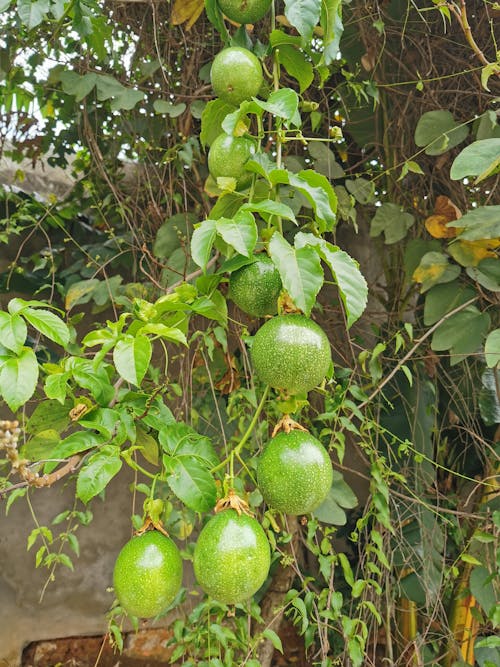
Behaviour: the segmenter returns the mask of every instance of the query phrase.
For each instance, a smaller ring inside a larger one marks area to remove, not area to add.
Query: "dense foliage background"
[[[497,2],[285,0],[254,26],[239,27],[224,19],[213,0],[166,3],[0,0],[0,153],[18,166],[12,183],[0,185],[1,290],[4,309],[0,314],[0,391],[4,423],[0,493],[6,508],[67,475],[74,476],[75,506],[29,535],[36,567],[78,567],[76,526],[91,524],[92,501],[125,464],[137,472],[130,519],[137,529],[143,522],[141,501],[164,500],[160,518],[190,560],[197,529],[230,485],[247,500],[266,530],[275,554],[270,578],[257,597],[233,610],[206,599],[174,626],[174,658],[188,665],[270,665],[273,651],[283,651],[278,633],[283,615],[294,622],[311,664],[478,665],[498,665],[498,468],[500,408],[500,241],[498,83]],[[294,306],[317,321],[331,338],[334,372],[317,390],[296,398],[267,392],[253,372],[247,348],[262,321],[240,312],[227,297],[227,276],[265,247],[279,270],[287,294],[280,307]],[[256,457],[282,414],[290,414],[329,446],[335,465],[334,486],[325,504],[312,516],[299,520],[266,509],[254,480]],[[234,108],[213,96],[209,65],[227,43],[252,48],[264,64],[266,85],[258,100]],[[222,131],[239,136],[247,132],[260,141],[250,189],[239,192],[232,178],[217,181],[207,173],[207,149]],[[41,197],[24,186],[28,161],[63,167],[73,178],[67,193]],[[110,638],[120,648],[123,611],[117,605],[109,613]]]

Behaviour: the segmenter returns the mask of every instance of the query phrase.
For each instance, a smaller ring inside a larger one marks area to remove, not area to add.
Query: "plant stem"
[[[240,453],[244,445],[246,444],[256,425],[259,417],[262,411],[269,392],[269,386],[266,386],[260,402],[246,431],[240,441],[227,457],[218,465],[211,469],[211,473],[214,473],[226,466],[233,455],[239,458]]]

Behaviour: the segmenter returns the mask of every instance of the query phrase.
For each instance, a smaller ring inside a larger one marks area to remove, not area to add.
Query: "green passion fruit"
[[[258,460],[257,467],[257,480],[259,488],[265,501],[271,507],[291,515],[305,514],[315,510],[326,498],[333,482],[333,470],[329,454],[319,440],[306,431],[293,430],[288,433],[281,432],[269,441]]]
[[[330,344],[326,335],[319,325],[305,316],[298,314],[290,314],[272,318],[263,325],[254,336],[251,353],[254,369],[260,379],[274,388],[286,391],[290,394],[306,393],[315,387],[324,379],[331,362]]]
[[[244,312],[254,317],[259,317],[276,314],[278,308],[277,303],[282,287],[280,276],[271,259],[266,255],[258,255],[254,262],[239,269],[232,273],[229,280],[229,295],[233,302]]]
[[[262,67],[257,57],[247,49],[235,46],[226,48],[217,54],[212,64],[210,77],[214,92],[223,102],[238,106],[244,101],[258,95],[264,80]]]
[[[254,23],[263,18],[270,8],[272,0],[218,0],[219,9],[232,21],[242,24]]]
[[[202,589],[212,598],[222,603],[233,604],[249,599],[262,585],[266,579],[270,568],[270,547],[263,529],[257,520],[245,514],[239,514],[235,509],[226,509],[213,516],[203,528],[198,538],[194,551],[193,565],[196,578]]]
[[[117,558],[114,569],[113,578],[115,593],[121,605],[128,614],[141,618],[151,618],[156,616],[166,609],[173,600],[181,587],[183,570],[182,561],[178,548],[170,538],[155,530],[151,530],[130,539],[122,548]]]
[[[232,177],[236,179],[237,187],[242,188],[248,186],[252,179],[252,174],[245,169],[245,163],[256,153],[256,145],[254,141],[247,137],[237,137],[229,135],[223,133],[214,140],[210,148],[208,155],[208,166],[210,173],[215,180],[220,177]]]

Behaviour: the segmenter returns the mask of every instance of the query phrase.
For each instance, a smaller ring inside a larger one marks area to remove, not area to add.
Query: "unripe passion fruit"
[[[254,262],[239,269],[231,274],[229,281],[229,295],[233,302],[244,312],[254,317],[262,317],[266,315],[274,315],[277,311],[277,300],[281,291],[282,285],[279,273],[272,261],[267,255],[259,255]]]
[[[225,134],[221,134],[213,141],[208,154],[208,166],[210,173],[216,181],[218,177],[233,177],[236,181],[238,188],[243,188],[249,185],[252,179],[252,174],[245,169],[245,163],[256,153],[256,146],[254,141],[247,137],[236,137]]]
[[[226,509],[213,516],[202,529],[195,547],[193,562],[196,579],[203,590],[212,598],[222,603],[233,604],[248,599],[262,586],[268,575],[270,564],[270,548],[265,533],[257,520],[245,514],[239,515],[234,509]]]
[[[270,319],[258,330],[253,340],[251,355],[255,371],[260,379],[274,388],[284,390],[291,394],[306,393],[315,387],[324,379],[331,362],[331,353],[328,338],[320,326],[302,314],[290,314]]]
[[[229,47],[218,53],[213,62],[210,75],[213,89],[216,95],[226,103],[237,106],[245,100],[249,100],[258,94],[263,83],[263,73],[261,64],[257,57],[249,50],[241,47]]]
[[[128,614],[142,618],[152,618],[163,612],[174,599],[180,588],[182,581],[182,560],[178,549],[172,540],[155,529],[134,537],[125,544],[118,556],[115,564],[113,576],[115,593],[121,605]]]
[[[264,17],[270,8],[272,0],[218,0],[219,9],[231,20],[243,24],[254,23]]]
[[[299,430],[293,430],[289,433],[281,432],[269,441],[258,461],[257,468],[257,477],[258,485],[265,501],[271,507],[291,515],[307,514],[317,508],[327,497],[333,481],[333,470],[329,454],[320,442],[309,433]]]

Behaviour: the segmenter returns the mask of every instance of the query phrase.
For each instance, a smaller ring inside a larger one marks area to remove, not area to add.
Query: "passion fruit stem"
[[[269,386],[266,386],[259,404],[247,429],[240,441],[227,457],[223,461],[210,470],[212,474],[223,468],[230,462],[232,456],[240,457],[240,453],[255,428],[259,417],[263,409],[269,393]]]
[[[286,413],[278,422],[274,428],[272,434],[273,439],[277,434],[281,430],[288,434],[293,430],[298,430],[308,432],[308,429],[307,429],[299,423],[294,420]]]

